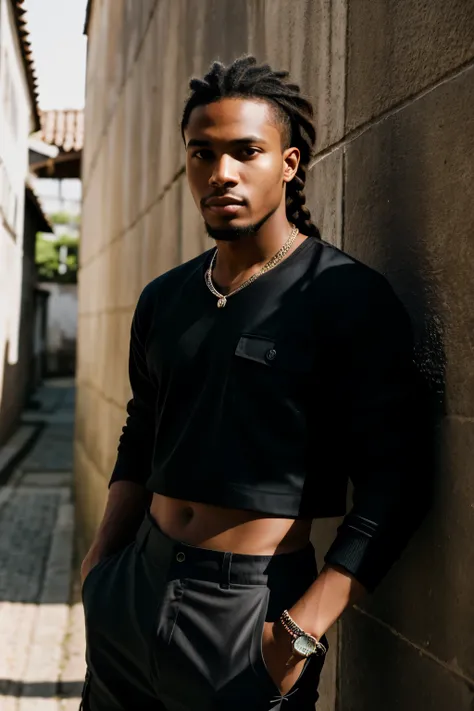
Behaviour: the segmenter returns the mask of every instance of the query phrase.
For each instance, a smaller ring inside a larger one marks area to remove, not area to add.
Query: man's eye
[[[212,152],[209,150],[198,150],[200,151],[196,151],[192,156],[201,160],[207,160],[212,157]]]
[[[258,153],[259,152],[258,149],[250,147],[242,149],[242,153],[247,157],[252,157]]]

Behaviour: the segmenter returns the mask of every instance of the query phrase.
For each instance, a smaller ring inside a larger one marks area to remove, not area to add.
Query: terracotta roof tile
[[[83,110],[53,110],[40,113],[41,125],[41,134],[40,138],[46,143],[57,146],[64,152],[75,151],[81,151],[83,147],[84,131],[84,114]]]

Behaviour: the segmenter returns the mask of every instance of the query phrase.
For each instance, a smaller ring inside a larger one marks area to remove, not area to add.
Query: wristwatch
[[[318,656],[324,656],[327,651],[326,647],[313,636],[307,633],[296,624],[289,614],[287,610],[284,610],[279,618],[282,625],[293,639],[292,643],[293,651],[290,657],[286,663],[286,666],[289,666],[295,656],[308,657],[314,654]]]

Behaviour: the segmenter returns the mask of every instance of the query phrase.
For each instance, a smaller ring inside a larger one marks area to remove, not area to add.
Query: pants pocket
[[[121,557],[126,555],[132,548],[133,544],[130,544],[124,548],[118,550],[113,553],[102,558],[91,569],[84,580],[81,591],[82,602],[85,609],[90,604],[91,592],[94,588],[93,584],[97,575],[100,575],[109,565],[119,561]]]
[[[283,695],[280,689],[271,676],[265,662],[262,648],[264,625],[269,608],[271,589],[266,587],[263,591],[262,598],[251,641],[250,654],[250,664],[254,673],[257,678],[264,686],[269,694],[281,698],[286,698],[295,693],[301,685],[304,676],[312,672],[307,670],[314,669],[318,672],[315,679],[316,684],[324,660],[314,655],[307,658],[299,675],[290,689]],[[286,605],[282,605],[281,611],[285,610]],[[325,637],[322,641],[326,644]],[[320,671],[316,670],[317,665]]]
[[[84,593],[86,588],[89,584],[90,581],[94,575],[107,560],[113,556],[106,556],[102,558],[90,569],[83,582],[81,590],[82,599],[84,600]]]

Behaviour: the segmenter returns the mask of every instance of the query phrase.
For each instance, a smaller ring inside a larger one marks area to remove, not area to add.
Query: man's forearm
[[[88,555],[100,558],[113,553],[123,547],[133,539],[143,518],[146,507],[149,502],[150,494],[145,487],[134,482],[121,480],[113,483],[110,487],[104,515]]]
[[[341,615],[348,606],[353,604],[366,595],[367,591],[356,579],[343,569],[325,565],[317,578],[304,594],[289,611],[290,615],[301,628],[318,639],[324,634]]]

